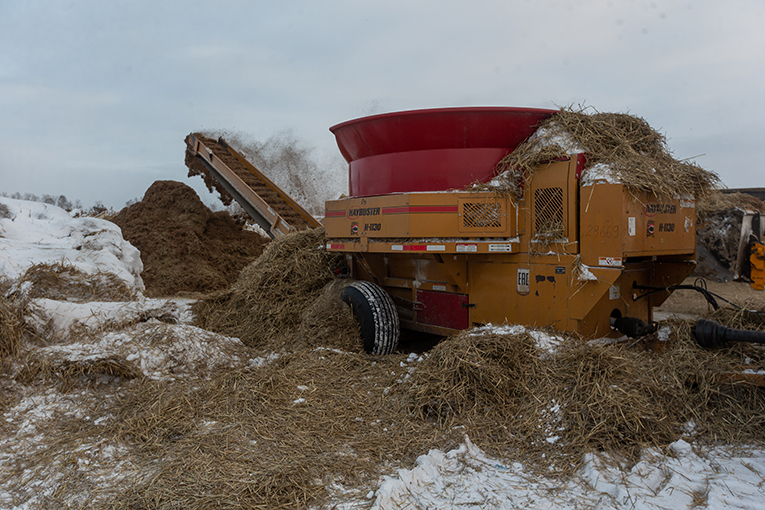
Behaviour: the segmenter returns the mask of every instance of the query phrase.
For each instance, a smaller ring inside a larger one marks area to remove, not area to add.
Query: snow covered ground
[[[50,205],[0,198],[0,261],[0,277],[15,281],[33,264],[67,261],[87,273],[110,273],[116,275],[138,293],[138,300],[126,302],[79,302],[33,299],[25,320],[39,334],[50,335],[48,344],[35,346],[37,356],[53,364],[119,360],[136,373],[160,381],[248,363],[258,365],[268,360],[243,358],[241,341],[192,327],[186,300],[154,300],[141,297],[141,264],[138,251],[122,239],[119,228],[109,222],[88,218],[72,218],[67,212]],[[694,507],[752,509],[765,508],[765,451],[755,449],[736,453],[722,447],[710,449],[679,440],[662,450],[645,450],[636,465],[617,467],[595,455],[587,455],[577,475],[563,481],[534,474],[512,459],[491,459],[466,437],[460,448],[447,452],[433,450],[419,457],[415,466],[381,475],[377,486],[370,487],[365,501],[349,500],[337,491],[333,501],[337,508],[408,509],[527,508],[566,509],[677,509]],[[45,496],[66,489],[64,471],[78,470],[107,496],[118,484],[134,483],[147,473],[137,473],[124,446],[111,439],[83,442],[76,450],[54,457],[43,465],[20,467],[14,460],[46,449],[46,424],[62,417],[74,417],[98,425],[109,417],[91,415],[84,403],[92,397],[93,388],[64,393],[51,389],[40,395],[29,388],[20,401],[5,411],[0,422],[0,472],[7,472],[0,480],[0,509],[23,509],[40,507]],[[553,354],[557,340],[544,332],[532,333],[540,346]],[[88,505],[88,500],[74,496],[71,505]],[[91,334],[68,335],[73,327]]]

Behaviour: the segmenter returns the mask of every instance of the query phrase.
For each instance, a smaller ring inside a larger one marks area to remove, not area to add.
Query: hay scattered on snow
[[[238,337],[248,346],[266,345],[290,335],[299,327],[306,309],[321,296],[325,286],[334,279],[332,269],[341,259],[341,255],[330,253],[325,250],[324,228],[301,230],[281,237],[268,244],[262,255],[242,271],[237,281],[227,290],[197,303],[194,307],[197,326],[226,335]]]
[[[467,331],[444,341],[424,357],[399,354],[378,358],[347,350],[312,347],[330,337],[350,342],[352,318],[337,298],[343,283],[331,278],[332,255],[322,250],[323,232],[307,231],[272,243],[270,258],[254,263],[220,301],[201,305],[250,336],[253,345],[273,347],[272,337],[283,329],[307,340],[292,345],[293,351],[260,363],[240,355],[234,367],[204,365],[214,357],[202,348],[190,363],[173,365],[173,377],[150,380],[143,358],[133,350],[48,349],[18,380],[35,384],[64,382],[59,389],[81,391],[81,382],[120,377],[120,384],[92,399],[81,415],[46,424],[53,445],[14,462],[12,477],[24,472],[24,464],[61,466],[79,443],[119,445],[130,462],[131,483],[113,483],[98,502],[113,508],[177,506],[186,508],[319,506],[328,499],[330,487],[369,488],[381,473],[408,465],[430,448],[452,449],[466,434],[485,451],[513,458],[551,474],[571,472],[587,451],[597,450],[634,457],[640,447],[664,447],[680,435],[691,435],[697,443],[762,444],[765,436],[765,401],[762,390],[747,383],[727,380],[719,375],[742,366],[760,367],[765,361],[763,350],[749,344],[708,352],[691,342],[689,322],[671,322],[661,334],[672,338],[663,353],[645,352],[640,345],[593,345],[572,337],[547,350],[534,330],[508,328]],[[143,324],[130,336],[175,360],[189,334],[165,335],[172,327],[154,322]],[[80,472],[62,470],[66,484],[88,493]],[[729,325],[749,325],[739,313],[720,312],[714,317]],[[72,503],[65,488],[49,499],[51,507]],[[115,332],[103,338],[126,347]]]
[[[24,318],[29,329],[47,343],[62,342],[71,338],[86,337],[90,338],[154,319],[161,322],[173,324],[179,321],[182,311],[174,301],[144,299],[136,301],[118,302],[99,302],[75,303],[41,298],[32,300],[26,305]]]
[[[622,183],[633,193],[643,192],[662,197],[691,194],[701,197],[720,184],[719,177],[714,173],[703,169],[694,163],[674,159],[667,145],[665,137],[653,129],[644,119],[629,114],[588,112],[589,107],[576,110],[569,107],[561,110],[543,122],[533,135],[497,164],[496,172],[498,176],[487,188],[503,194],[520,197],[522,193],[521,178],[532,179],[535,166],[578,153],[587,153],[587,163],[583,176],[584,181],[593,181],[601,178]]]
[[[114,274],[98,271],[92,274],[86,273],[66,261],[49,264],[37,264],[29,267],[10,292],[22,294],[25,299],[44,298],[81,303],[95,301],[105,301],[110,302],[135,300],[138,296],[134,290],[127,285],[125,281]]]
[[[259,366],[224,372],[207,381],[163,383],[145,381],[122,392],[110,411],[114,418],[106,424],[108,436],[123,438],[135,454],[138,464],[151,474],[147,479],[130,487],[111,503],[118,509],[149,506],[189,508],[235,507],[246,508],[321,507],[331,487],[355,490],[360,498],[375,484],[381,470],[391,469],[391,462],[413,463],[422,452],[435,447],[445,448],[457,445],[463,434],[418,421],[409,412],[409,401],[405,391],[407,376],[418,362],[415,356],[392,355],[372,361],[366,355],[325,348],[305,348]],[[165,459],[160,465],[155,459]]]
[[[39,377],[59,382],[67,386],[83,383],[98,383],[114,382],[114,378],[131,379],[139,376],[166,381],[190,376],[205,377],[215,372],[235,369],[246,364],[245,348],[238,339],[226,337],[188,325],[172,325],[150,320],[122,330],[77,338],[68,343],[34,348],[26,353],[22,369],[16,378],[28,383]]]

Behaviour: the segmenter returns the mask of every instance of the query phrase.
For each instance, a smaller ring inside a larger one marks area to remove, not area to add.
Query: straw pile
[[[765,398],[761,389],[748,382],[730,378],[723,374],[740,371],[742,366],[756,368],[765,365],[765,351],[751,345],[735,346],[716,351],[702,350],[690,337],[690,322],[676,322],[669,325],[672,339],[663,353],[648,352],[639,344],[599,345],[569,337],[552,357],[537,348],[527,333],[477,335],[468,331],[440,343],[413,375],[412,396],[413,407],[421,419],[449,427],[462,426],[471,439],[482,448],[497,455],[519,457],[548,472],[569,473],[587,451],[607,452],[617,458],[636,459],[643,447],[663,448],[681,436],[689,436],[701,443],[762,444],[765,433]],[[729,318],[734,327],[737,321]]]
[[[0,359],[18,354],[20,347],[26,328],[23,317],[23,312],[19,303],[13,300],[0,295]]]
[[[128,443],[145,478],[125,489],[112,503],[114,508],[174,507],[181,508],[275,508],[318,507],[327,499],[329,486],[361,490],[360,499],[390,462],[410,463],[430,447],[455,445],[460,433],[443,432],[434,425],[413,421],[403,384],[407,358],[401,355],[379,358],[373,364],[365,355],[329,349],[304,349],[258,366],[224,373],[194,384],[144,382],[124,390],[109,411],[113,416],[104,433]]]
[[[604,177],[624,184],[633,193],[647,193],[659,197],[692,194],[700,198],[720,183],[718,176],[712,172],[704,170],[694,163],[674,159],[668,149],[665,137],[653,129],[644,119],[628,114],[589,112],[584,109],[561,108],[559,112],[544,121],[534,135],[498,163],[496,173],[501,176],[490,185],[495,191],[519,197],[523,191],[519,184],[519,177],[532,178],[533,170],[537,165],[564,158],[573,153],[587,153],[587,162],[583,179]]]
[[[415,376],[417,389],[415,396],[416,405],[423,416],[443,419],[452,413],[461,414],[474,410],[493,409],[510,409],[518,400],[529,397],[527,384],[539,370],[539,358],[533,339],[526,333],[515,336],[492,334],[478,335],[468,332],[440,343],[431,352],[424,366]]]
[[[696,208],[697,215],[700,224],[714,214],[723,214],[732,209],[737,209],[745,211],[758,211],[765,214],[765,203],[753,196],[745,193],[722,193],[718,189],[697,201]]]
[[[327,252],[324,248],[324,229],[304,229],[281,237],[269,244],[260,257],[241,272],[237,281],[226,290],[199,302],[194,307],[197,326],[226,335],[240,338],[248,346],[269,345],[276,339],[284,340],[295,332],[301,323],[305,313],[322,294],[326,285],[334,279],[332,269],[341,261],[341,256]]]

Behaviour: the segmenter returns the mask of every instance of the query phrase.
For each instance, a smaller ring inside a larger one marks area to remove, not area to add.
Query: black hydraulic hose
[[[700,319],[691,329],[692,335],[696,340],[699,345],[705,348],[718,348],[730,342],[741,342],[761,344],[765,344],[765,331],[759,331],[743,330],[726,327],[714,321],[705,319]]]
[[[648,290],[632,300],[636,301],[650,295],[663,291],[686,290],[693,290],[701,293],[714,310],[720,309],[717,299],[725,302],[733,308],[737,310],[741,310],[751,315],[759,317],[765,317],[765,311],[749,310],[742,307],[708,290],[706,286],[706,281],[701,278],[697,278],[692,285],[682,285],[682,284],[663,287],[659,287],[644,285],[633,283],[633,288],[639,290]]]
[[[702,294],[707,301],[715,310],[719,309],[719,305],[717,299],[724,301],[735,308],[740,309],[739,306],[718,295],[713,293],[707,289],[705,280],[698,278],[693,285],[682,285],[682,284],[663,287],[650,286],[646,285],[633,284],[633,288],[639,290],[646,290],[648,291],[634,298],[635,301],[650,295],[663,291],[686,290],[693,290]]]

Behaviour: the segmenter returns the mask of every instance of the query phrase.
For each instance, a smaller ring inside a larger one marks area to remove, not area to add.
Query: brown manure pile
[[[573,153],[586,153],[587,159],[583,177],[597,178],[602,174],[623,184],[634,193],[646,192],[656,196],[671,197],[677,195],[693,194],[700,198],[720,183],[718,176],[692,163],[675,159],[668,148],[665,137],[656,131],[643,119],[629,114],[596,112],[589,113],[584,109],[561,108],[559,112],[544,121],[534,135],[497,164],[497,174],[501,175],[500,184],[493,188],[499,192],[517,195],[521,192],[519,177],[531,178],[536,165],[564,158]]]
[[[219,333],[240,338],[246,345],[253,347],[272,345],[291,337],[292,342],[322,342],[324,337],[335,335],[333,341],[345,345],[360,346],[357,329],[349,308],[339,301],[339,294],[343,284],[334,278],[333,269],[342,259],[341,255],[329,253],[324,248],[324,229],[320,228],[297,231],[272,241],[259,258],[243,270],[234,284],[226,290],[197,303],[194,308],[198,326]]]
[[[268,240],[253,232],[246,230],[226,212],[212,212],[201,201],[192,188],[182,183],[171,181],[156,181],[146,192],[142,200],[120,211],[112,221],[122,228],[123,237],[139,249],[144,266],[142,276],[146,289],[146,295],[152,297],[172,296],[184,293],[205,293],[224,289],[236,279],[240,270],[259,256]]]

